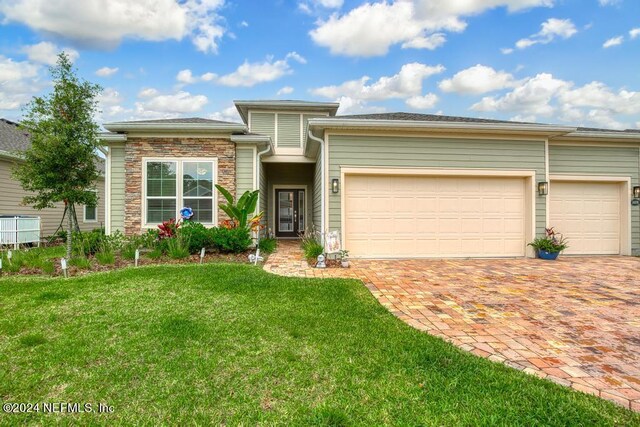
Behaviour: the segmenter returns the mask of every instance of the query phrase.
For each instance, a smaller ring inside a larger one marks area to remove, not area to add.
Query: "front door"
[[[301,189],[276,189],[276,237],[298,237],[299,233],[305,229],[305,190]]]

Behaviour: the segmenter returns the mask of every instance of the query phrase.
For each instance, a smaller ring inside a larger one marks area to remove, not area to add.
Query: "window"
[[[84,218],[83,222],[87,223],[88,222],[97,222],[98,218],[97,210],[97,206],[93,206],[85,205],[84,208]]]
[[[214,198],[215,194],[214,188],[216,167],[214,160],[200,159],[163,160],[149,160],[145,161],[146,191],[145,197],[146,205],[146,225],[154,225],[179,216],[179,210],[183,207],[191,207],[194,212],[193,220],[206,224],[215,224]]]

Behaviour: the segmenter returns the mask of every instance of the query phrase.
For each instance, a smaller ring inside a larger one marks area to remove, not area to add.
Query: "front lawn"
[[[5,402],[63,402],[113,405],[113,413],[0,415],[0,423],[14,425],[22,421],[137,425],[141,424],[310,425],[587,425],[640,424],[639,416],[614,405],[468,354],[440,340],[410,328],[381,307],[359,281],[282,278],[248,265],[214,264],[207,265],[148,267],[95,274],[73,279],[20,277],[0,278],[0,401]]]

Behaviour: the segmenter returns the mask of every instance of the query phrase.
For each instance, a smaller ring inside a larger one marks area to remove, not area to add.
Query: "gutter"
[[[436,129],[453,131],[454,130],[479,131],[522,132],[532,132],[563,135],[578,130],[574,127],[553,125],[527,124],[495,123],[475,123],[436,121],[431,122],[423,121],[401,120],[378,120],[356,119],[341,119],[337,118],[333,119],[313,118],[309,120],[309,127],[322,129],[329,128],[352,128],[375,129]]]
[[[326,196],[325,189],[326,184],[325,183],[326,179],[325,174],[325,158],[324,153],[325,143],[324,139],[316,137],[312,134],[311,130],[308,130],[308,137],[314,141],[318,142],[320,145],[319,157],[320,155],[322,160],[321,165],[321,222],[320,226],[321,232],[321,244],[325,245],[324,244],[325,224],[325,200]]]
[[[557,139],[574,138],[603,139],[612,139],[623,140],[640,142],[640,133],[609,132],[575,131],[562,135]]]

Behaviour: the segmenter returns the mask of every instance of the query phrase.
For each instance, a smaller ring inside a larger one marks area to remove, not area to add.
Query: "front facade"
[[[19,128],[18,124],[4,119],[0,119],[0,216],[27,216],[40,217],[41,238],[49,237],[56,232],[63,218],[64,207],[63,203],[57,203],[55,207],[38,210],[22,204],[25,193],[19,182],[12,177],[12,171],[15,164],[22,161],[21,155],[31,144],[29,137]],[[105,224],[105,180],[103,176],[96,183],[95,189],[98,194],[98,204],[94,206],[78,206],[76,212],[79,228],[83,231],[90,231],[97,228],[103,228]],[[98,159],[98,167],[102,170],[103,162]],[[63,229],[66,229],[66,224],[63,224]]]
[[[571,245],[566,254],[585,255],[640,255],[640,207],[633,202],[635,192],[640,192],[640,133],[429,115],[397,113],[350,116],[335,116],[339,104],[292,101],[237,101],[242,124],[199,119],[185,119],[112,123],[106,125],[105,143],[109,146],[107,160],[107,230],[139,233],[177,215],[181,206],[193,207],[198,221],[213,226],[226,218],[218,208],[219,196],[212,185],[219,183],[238,196],[248,190],[260,189],[260,205],[266,227],[279,238],[294,238],[306,230],[339,231],[342,245],[354,257],[383,258],[513,257],[534,256],[527,244],[551,226],[563,233]]]

